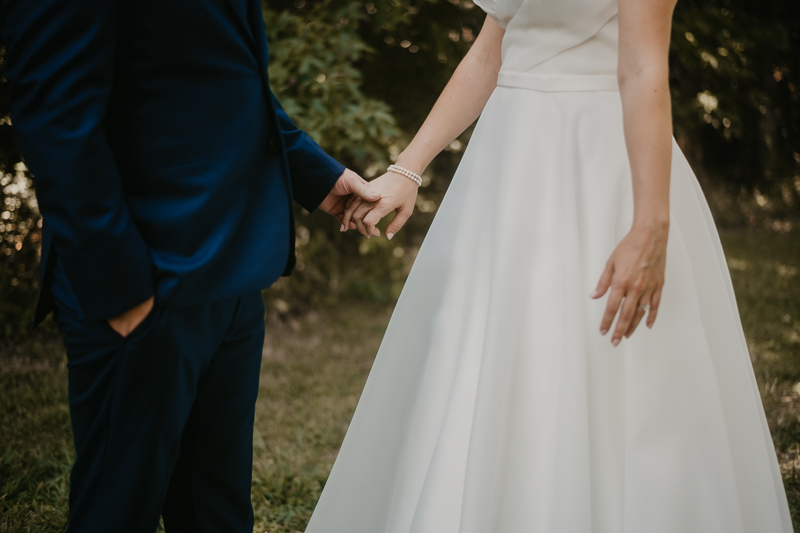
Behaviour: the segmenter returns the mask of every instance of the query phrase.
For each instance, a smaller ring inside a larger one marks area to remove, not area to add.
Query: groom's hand
[[[109,325],[122,337],[126,337],[135,329],[140,325],[152,310],[154,305],[154,297],[150,297],[148,300],[125,312],[118,316],[108,320]]]
[[[322,202],[318,208],[333,216],[341,222],[345,212],[347,200],[352,196],[358,197],[366,202],[375,202],[382,198],[380,194],[371,190],[367,181],[362,178],[356,173],[349,169],[345,169],[328,195]]]

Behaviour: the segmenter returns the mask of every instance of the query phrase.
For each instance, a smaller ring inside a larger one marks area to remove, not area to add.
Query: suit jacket
[[[35,180],[38,202],[44,218],[41,291],[36,321],[40,322],[53,306],[48,284],[56,254],[83,313],[93,319],[108,319],[155,295],[158,304],[176,306],[204,303],[265,288],[294,266],[293,198],[308,210],[316,209],[345,169],[291,122],[270,90],[267,77],[268,56],[260,0],[0,0],[0,38],[6,50],[6,77],[11,85],[11,117],[18,143]]]

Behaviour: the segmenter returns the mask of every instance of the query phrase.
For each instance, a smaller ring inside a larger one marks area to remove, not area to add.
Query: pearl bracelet
[[[419,175],[409,170],[394,164],[388,167],[387,171],[393,173],[401,175],[410,179],[416,183],[418,187],[422,185],[422,177]]]

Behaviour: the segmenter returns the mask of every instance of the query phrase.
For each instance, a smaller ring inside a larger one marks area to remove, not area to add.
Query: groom
[[[5,49],[5,74],[11,85],[11,115],[18,142],[36,180],[38,201],[43,214],[42,285],[36,323],[52,310],[64,333],[68,359],[70,409],[77,457],[71,475],[69,532],[153,532],[162,514],[168,531],[250,532],[254,524],[250,498],[253,423],[264,331],[261,289],[292,270],[295,255],[292,199],[310,211],[318,207],[339,218],[351,193],[371,201],[378,199],[363,180],[324,153],[318,145],[292,123],[270,91],[267,78],[267,51],[260,0],[0,0],[0,39]]]

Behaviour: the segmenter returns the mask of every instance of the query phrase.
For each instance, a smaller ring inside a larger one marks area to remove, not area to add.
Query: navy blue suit
[[[161,305],[180,306],[217,300],[269,286],[293,261],[291,199],[313,211],[345,169],[291,122],[271,93],[267,81],[267,48],[258,0],[0,0],[0,34],[6,49],[6,76],[12,85],[11,118],[19,145],[35,178],[38,200],[45,222],[43,256],[45,283],[51,267],[50,252],[55,250],[85,315],[99,319],[113,317],[154,295]],[[39,320],[49,308],[45,286]]]
[[[34,177],[43,218],[42,281],[37,323],[53,308],[65,334],[69,362],[70,400],[77,455],[72,477],[70,530],[77,531],[152,531],[162,509],[169,529],[243,531],[253,526],[249,498],[252,423],[263,330],[260,290],[291,270],[294,260],[292,199],[311,211],[325,198],[344,169],[292,123],[271,93],[267,78],[267,48],[259,0],[0,0],[0,38],[6,50],[6,76],[11,84],[11,117],[18,143]],[[155,295],[156,308],[128,339],[117,336],[105,321]]]

